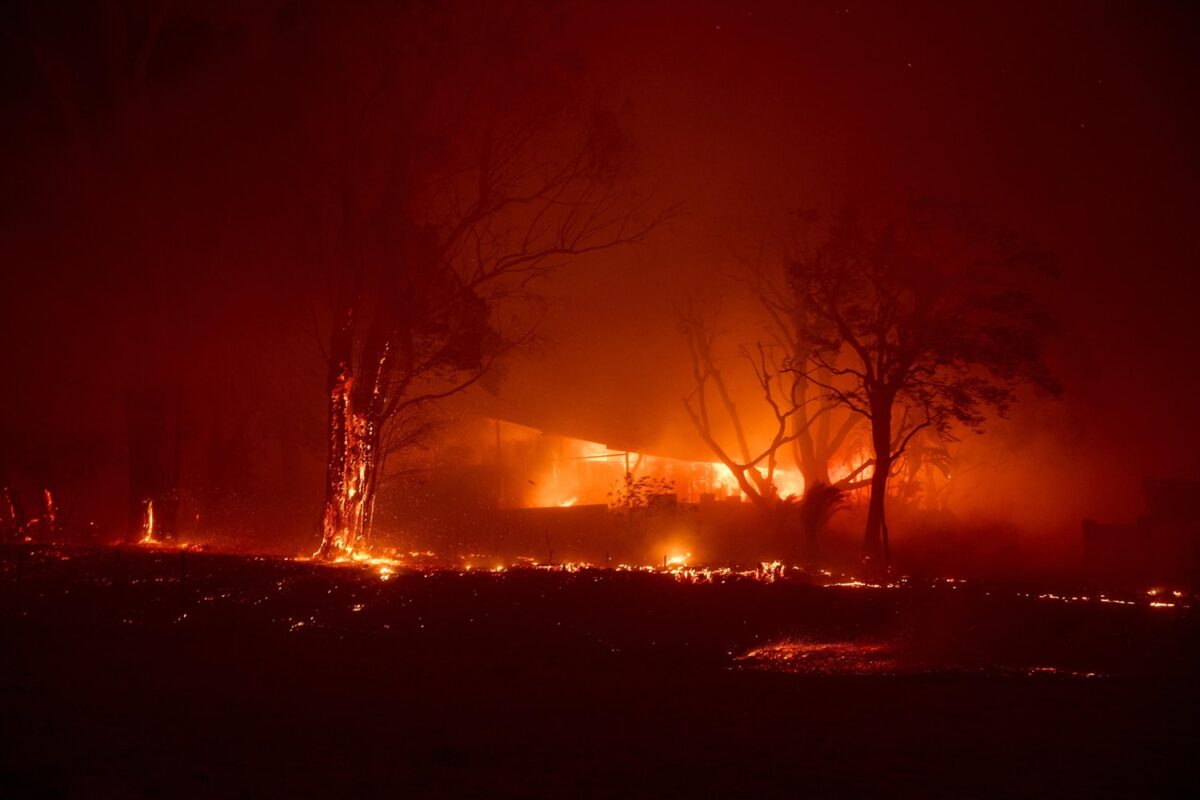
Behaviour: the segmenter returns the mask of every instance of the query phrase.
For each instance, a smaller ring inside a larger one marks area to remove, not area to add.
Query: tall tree
[[[347,73],[357,92],[334,132],[330,168],[319,203],[326,221],[320,263],[332,312],[327,354],[328,450],[319,558],[339,558],[368,548],[377,493],[387,455],[411,443],[424,429],[427,406],[476,384],[503,354],[529,339],[537,320],[531,284],[572,257],[643,240],[665,215],[647,215],[625,190],[625,140],[611,115],[576,102],[580,72],[560,52],[547,52],[536,21],[507,7],[433,7],[400,5],[386,20],[373,16],[372,26],[389,30],[364,57],[362,38],[353,41],[357,61]],[[375,76],[362,91],[363,75]]]
[[[850,435],[861,423],[861,417],[840,408],[831,408],[827,402],[809,402],[820,397],[822,390],[811,382],[804,370],[783,369],[779,379],[798,411],[790,419],[790,445],[794,462],[803,475],[805,487],[836,485],[840,489],[854,489],[863,484],[857,479],[866,466],[861,465],[833,482],[830,473],[831,465]],[[783,355],[782,360],[788,364],[802,363],[816,342],[823,324],[814,309],[807,307],[788,284],[786,260],[775,261],[772,267],[761,254],[757,261],[747,264],[745,282],[764,315],[764,328],[771,342]],[[829,379],[827,371],[818,371],[817,378]]]
[[[869,423],[873,461],[863,555],[871,565],[887,565],[890,557],[885,507],[888,480],[899,467],[913,439],[929,429],[944,439],[954,437],[956,427],[981,433],[989,416],[1005,416],[1023,384],[1054,395],[1060,388],[1043,360],[1044,341],[1052,322],[1035,297],[1034,286],[1048,271],[1047,257],[1012,235],[992,231],[963,213],[926,203],[908,205],[903,212],[867,217],[847,207],[831,222],[826,240],[791,261],[790,282],[796,298],[820,320],[821,330],[803,361],[793,365],[829,399],[863,418]]]

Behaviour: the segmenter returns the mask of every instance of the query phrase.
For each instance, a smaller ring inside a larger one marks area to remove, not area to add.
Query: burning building
[[[482,416],[461,423],[460,444],[444,447],[438,457],[443,466],[425,470],[418,486],[389,492],[387,517],[379,520],[384,539],[418,544],[444,554],[457,553],[481,566],[527,556],[542,562],[581,560],[597,563],[661,564],[664,559],[756,562],[776,526],[764,525],[758,509],[746,499],[726,467],[682,446],[666,453],[634,442],[601,442],[579,436],[544,430],[522,423]],[[799,472],[783,469],[775,473],[781,497],[799,496],[804,490]]]

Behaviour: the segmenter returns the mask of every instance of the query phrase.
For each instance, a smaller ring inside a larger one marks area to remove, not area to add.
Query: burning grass
[[[900,671],[900,664],[894,647],[884,643],[848,641],[820,642],[796,641],[783,641],[751,649],[735,659],[740,667],[770,671],[816,675],[833,675],[837,674],[864,675],[894,674]]]
[[[865,733],[894,725],[927,751],[969,758],[963,744],[992,736],[983,751],[1030,740],[1030,751],[1093,764],[1095,749],[1120,735],[1120,753],[1134,753],[1127,737],[1159,741],[1165,712],[1193,682],[1200,660],[1192,608],[1149,605],[1190,599],[1182,588],[1101,599],[1099,594],[946,580],[868,582],[768,563],[742,569],[697,565],[499,564],[476,552],[467,566],[417,552],[335,563],[153,547],[69,549],[25,546],[0,548],[0,628],[18,656],[0,667],[6,685],[14,686],[5,723],[22,732],[6,763],[30,785],[59,774],[86,790],[95,771],[132,769],[122,755],[132,745],[150,754],[137,763],[167,763],[167,790],[201,770],[224,769],[220,783],[189,786],[189,796],[233,795],[268,769],[278,776],[302,775],[286,794],[337,794],[346,771],[323,760],[329,730],[351,738],[355,768],[374,769],[372,783],[422,776],[434,787],[465,773],[507,776],[528,797],[526,776],[552,770],[594,781],[596,757],[617,765],[625,789],[653,763],[663,768],[651,796],[676,794],[682,775],[696,778],[688,793],[703,797],[714,764],[704,754],[738,748],[743,762],[769,750],[785,765],[818,749],[791,786],[862,743]],[[745,770],[737,771],[720,794],[745,794]],[[352,674],[357,694],[328,679]],[[390,713],[365,713],[359,697]],[[54,724],[54,743],[39,735]],[[228,752],[257,755],[229,760]]]
[[[581,562],[543,564],[527,558],[505,563],[481,553],[451,561],[426,550],[350,557],[337,561],[222,555],[178,544],[103,549],[10,548],[1,568],[11,603],[26,617],[71,613],[123,626],[257,626],[299,635],[319,631],[419,636],[436,629],[494,630],[490,638],[513,643],[537,629],[547,638],[526,643],[536,651],[572,632],[571,650],[595,648],[598,653],[693,654],[714,665],[813,675],[872,675],[983,671],[998,674],[1118,674],[1147,668],[1137,648],[1118,643],[1147,637],[1162,627],[1191,625],[1190,592],[1159,586],[1141,594],[1038,590],[954,579],[921,580],[904,577],[875,582],[768,561],[746,568],[689,564],[682,558],[655,565],[597,565]]]

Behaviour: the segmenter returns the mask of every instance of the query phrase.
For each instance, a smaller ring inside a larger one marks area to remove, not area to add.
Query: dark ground
[[[700,586],[653,574],[522,570],[491,574],[399,574],[385,582],[371,569],[208,554],[105,549],[65,551],[8,547],[0,564],[1,793],[6,796],[161,797],[505,796],[510,797],[1194,796],[1200,638],[1190,595],[1154,609],[1145,595],[1118,596],[1135,604],[1102,603],[1094,589],[1075,602],[1036,597],[1045,587],[916,582],[891,589],[818,586],[804,578],[768,583],[746,579]],[[789,663],[736,658],[757,646],[783,641],[801,642]]]

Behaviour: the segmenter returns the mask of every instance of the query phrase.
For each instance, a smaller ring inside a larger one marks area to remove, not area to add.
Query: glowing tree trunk
[[[21,541],[25,535],[25,518],[20,507],[19,497],[7,486],[0,490],[0,541]]]
[[[366,550],[369,544],[371,520],[379,459],[379,425],[366,414],[355,408],[354,379],[344,365],[334,382],[330,395],[330,437],[326,476],[326,489],[322,520],[322,543],[316,555],[321,558],[334,559]]]
[[[325,497],[321,520],[322,540],[315,557],[330,560],[352,557],[369,549],[374,501],[382,459],[381,435],[385,417],[383,410],[383,385],[388,364],[388,345],[382,336],[369,337],[365,349],[372,357],[358,359],[358,363],[373,365],[356,376],[352,349],[354,340],[351,315],[347,315],[346,323],[331,339],[333,357],[328,377],[329,399],[329,444],[325,483]]]

